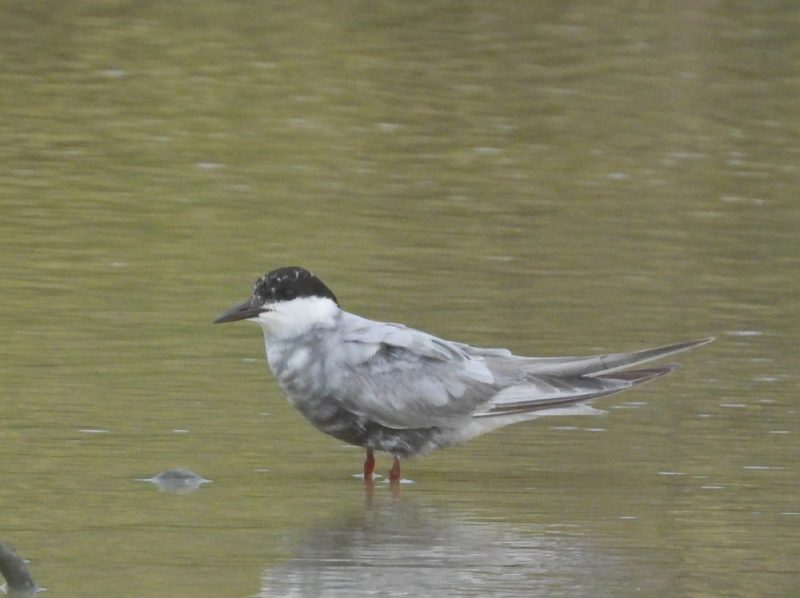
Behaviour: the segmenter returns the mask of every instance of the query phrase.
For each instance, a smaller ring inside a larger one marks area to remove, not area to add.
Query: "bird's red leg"
[[[374,470],[375,464],[375,460],[373,450],[368,448],[366,452],[366,458],[364,462],[363,470],[364,480],[367,481],[371,481]]]
[[[399,458],[395,455],[393,458],[393,464],[390,470],[389,475],[389,479],[390,483],[396,483],[400,481],[401,477],[401,470]]]

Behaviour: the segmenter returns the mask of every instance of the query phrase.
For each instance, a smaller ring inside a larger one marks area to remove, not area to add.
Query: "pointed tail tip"
[[[717,339],[713,336],[708,337],[702,338],[697,340],[687,341],[673,345],[664,347],[664,348],[668,348],[673,347],[677,351],[683,351],[694,348],[703,346],[711,343]]]
[[[709,344],[715,341],[717,337],[713,336],[709,336],[698,340],[691,343],[692,345],[697,347]]]
[[[681,368],[679,364],[674,363],[672,364],[668,364],[658,368],[652,368],[650,372],[641,372],[645,375],[637,379],[631,380],[632,384],[636,386],[640,384],[644,384],[667,375]]]

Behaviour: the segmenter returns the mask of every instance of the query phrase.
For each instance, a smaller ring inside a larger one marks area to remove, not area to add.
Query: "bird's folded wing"
[[[531,377],[529,383],[506,388],[495,395],[486,409],[473,417],[484,417],[536,411],[584,402],[621,391],[653,380],[676,370],[678,366],[673,364],[661,367],[606,374],[594,377],[580,376],[571,378],[547,376]]]
[[[496,363],[501,367],[520,367],[530,374],[538,376],[598,376],[638,367],[641,364],[695,348],[713,342],[714,336],[698,340],[679,343],[627,353],[614,353],[574,357],[527,357],[512,355],[503,349],[488,349],[476,348],[465,345],[458,345],[466,354],[486,357],[491,367]]]
[[[342,336],[348,381],[337,398],[343,407],[372,421],[394,428],[455,427],[472,417],[548,408],[552,406],[585,401],[629,388],[673,371],[673,366],[633,371],[622,371],[643,363],[712,342],[712,338],[632,352],[580,357],[537,358],[516,356],[504,349],[485,349],[448,341],[402,325],[377,322],[352,315],[345,325]]]
[[[382,344],[405,349],[416,355],[436,360],[449,361],[449,360],[464,361],[468,357],[458,344],[447,341],[421,331],[400,324],[377,322],[350,314],[347,330],[343,336],[344,342],[367,344]]]
[[[348,373],[346,387],[337,399],[344,408],[385,426],[397,428],[413,428],[457,425],[460,420],[467,421],[475,410],[487,404],[498,389],[493,375],[482,358],[469,357],[454,344],[417,330],[398,325],[375,322],[358,318],[343,335]]]

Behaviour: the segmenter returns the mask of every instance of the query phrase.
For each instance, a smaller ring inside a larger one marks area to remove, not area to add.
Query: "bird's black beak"
[[[256,317],[261,313],[268,310],[261,306],[253,305],[248,301],[247,301],[239,305],[237,305],[223,313],[213,322],[214,324],[232,322]]]

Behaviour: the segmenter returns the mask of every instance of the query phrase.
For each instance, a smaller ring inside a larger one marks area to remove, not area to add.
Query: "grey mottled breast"
[[[362,348],[341,343],[335,332],[324,330],[315,330],[289,341],[267,340],[267,355],[269,365],[287,399],[310,422],[321,431],[349,444],[385,451],[404,457],[427,452],[444,446],[446,434],[437,426],[410,428],[392,428],[345,407],[350,397],[340,396],[351,387],[352,375],[347,365],[359,359],[358,355],[342,354],[349,351],[362,352]]]

